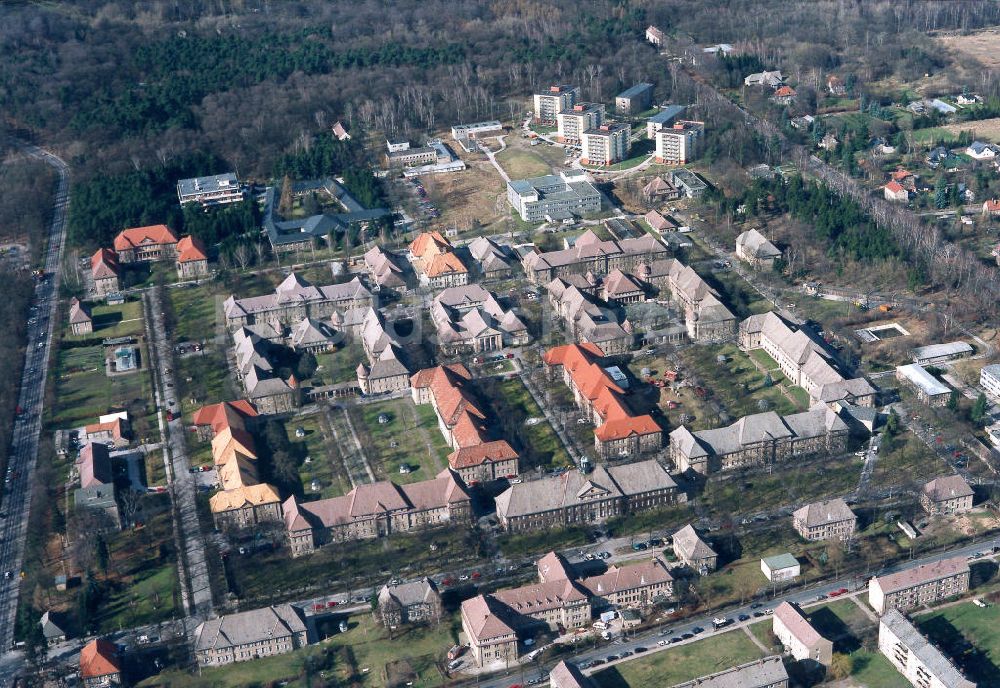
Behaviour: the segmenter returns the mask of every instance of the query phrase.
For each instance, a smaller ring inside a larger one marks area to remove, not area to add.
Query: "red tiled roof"
[[[796,95],[795,90],[788,86],[783,86],[775,91],[775,97],[788,97]]]
[[[112,249],[102,248],[97,250],[91,259],[91,265],[92,275],[94,279],[102,279],[118,276],[118,262],[117,255]]]
[[[994,199],[989,199],[984,202],[984,207],[987,212],[994,213],[1000,213],[1000,200]]]
[[[898,169],[891,174],[891,178],[896,181],[902,181],[913,175],[909,171],[902,169]]]
[[[643,435],[661,432],[662,429],[651,416],[646,415],[610,420],[595,429],[595,436],[602,441],[607,441],[621,439],[634,435]]]
[[[120,673],[116,650],[113,644],[103,639],[96,639],[84,646],[80,654],[80,672],[83,679],[93,678]]]
[[[893,180],[888,183],[885,186],[886,189],[893,193],[899,193],[904,191],[904,187],[900,185],[897,181]]]
[[[467,273],[468,269],[457,255],[451,252],[446,252],[434,256],[425,269],[425,274],[429,277],[436,277],[448,273]]]
[[[506,440],[496,440],[475,445],[462,447],[448,456],[449,465],[455,470],[477,466],[487,462],[505,461],[518,458],[518,454]]]
[[[85,426],[85,433],[89,435],[101,432],[110,431],[113,438],[117,440],[122,439],[121,424],[121,418],[115,418],[114,420],[103,423],[90,424]]]
[[[426,253],[433,247],[436,253],[451,251],[451,243],[437,231],[430,232],[424,232],[417,236],[410,244],[409,249],[412,255],[420,258],[424,258]]]
[[[125,229],[114,238],[114,247],[117,252],[138,247],[142,245],[171,244],[178,244],[177,235],[165,224]]]
[[[227,427],[234,424],[234,419],[239,418],[239,422],[235,423],[238,427],[243,427],[243,418],[254,417],[258,415],[254,407],[248,400],[240,400],[223,402],[206,406],[199,409],[193,414],[193,423],[198,426],[211,425],[214,433],[220,432]]]
[[[595,357],[604,357],[604,352],[598,345],[588,342],[586,343],[565,345],[552,348],[545,352],[543,359],[547,365],[563,365],[567,355],[574,349],[582,350],[584,354],[589,354]]]
[[[200,240],[195,237],[189,236],[182,237],[177,245],[177,250],[178,254],[177,261],[183,263],[203,260],[207,260],[207,254],[204,246]]]

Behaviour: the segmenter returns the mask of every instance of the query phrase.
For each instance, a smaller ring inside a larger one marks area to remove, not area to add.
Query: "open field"
[[[378,477],[390,479],[398,483],[407,483],[434,478],[447,464],[447,456],[451,451],[437,427],[436,416],[431,405],[416,406],[408,397],[352,407],[348,407],[355,429],[373,469]],[[406,464],[410,469],[410,473],[400,473],[400,466]]]
[[[58,350],[54,367],[58,405],[52,409],[52,423],[59,427],[72,427],[80,424],[97,422],[97,417],[108,412],[112,406],[124,408],[135,402],[148,404],[147,408],[151,411],[153,395],[147,365],[145,346],[140,353],[143,369],[134,373],[109,377],[105,373],[104,354],[102,345]]]
[[[496,155],[497,160],[512,179],[520,179],[545,175],[551,173],[551,166],[542,158],[529,150],[509,148]]]
[[[596,673],[594,677],[601,688],[620,688],[625,685],[631,688],[644,688],[648,686],[667,686],[686,681],[733,666],[760,658],[764,655],[741,630],[734,630],[700,640],[696,642],[642,657]]]
[[[141,301],[130,301],[120,305],[112,305],[102,304],[93,306],[91,310],[93,321],[93,333],[76,336],[67,331],[66,339],[71,340],[80,340],[100,338],[112,338],[128,336],[138,336],[144,334],[143,310]]]
[[[222,321],[222,301],[226,298],[211,289],[211,285],[197,285],[170,289],[165,291],[171,303],[176,323],[174,327],[173,338],[175,342],[203,341],[216,335],[224,325]]]
[[[934,38],[949,49],[954,51],[963,56],[976,60],[989,69],[1000,68],[1000,54],[997,50],[997,46],[1000,41],[1000,30],[994,29],[986,29],[968,34],[939,35]]]
[[[497,212],[497,196],[505,196],[505,189],[502,180],[496,170],[488,161],[466,160],[468,166],[465,171],[451,174],[428,175],[421,178],[421,182],[426,190],[429,198],[441,212],[440,217],[431,220],[431,227],[444,228],[456,227],[461,231],[472,227],[474,223],[489,225],[498,219],[507,209],[505,200]]]
[[[937,140],[951,141],[957,139],[959,134],[964,131],[973,131],[975,139],[993,142],[1000,142],[1000,117],[991,119],[977,120],[920,129],[913,132],[914,138],[917,142],[925,143]]]
[[[916,617],[920,629],[948,656],[952,658],[969,679],[977,682],[982,686],[997,686],[1000,675],[1000,609],[995,605],[982,609],[969,602],[965,602],[933,613]]]

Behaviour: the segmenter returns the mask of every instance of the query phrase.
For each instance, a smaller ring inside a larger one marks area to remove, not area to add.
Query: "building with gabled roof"
[[[140,262],[152,262],[174,259],[177,254],[178,236],[169,227],[163,224],[124,229],[114,239],[113,246],[120,263],[124,264]]]
[[[588,475],[573,469],[558,475],[512,484],[496,498],[496,510],[501,526],[510,532],[523,532],[553,527],[589,523],[598,523],[626,514],[659,508],[682,500],[683,496],[666,470],[655,459],[614,466],[599,464]]]
[[[648,42],[657,47],[662,46],[666,39],[665,35],[661,30],[651,24],[646,30],[645,37]]]
[[[435,297],[430,308],[431,319],[437,329],[437,345],[449,355],[460,353],[479,353],[499,350],[508,346],[520,346],[526,344],[530,339],[527,327],[513,310],[505,310],[494,295],[479,285],[469,284],[461,286],[446,288]]]
[[[556,664],[549,674],[549,684],[550,688],[596,688],[596,683],[590,678],[582,673],[576,665],[563,660]]]
[[[112,249],[100,248],[91,256],[91,276],[94,287],[94,293],[98,296],[104,296],[120,292],[120,272],[118,256]]]
[[[114,644],[102,638],[98,638],[87,643],[80,651],[80,675],[84,688],[104,688],[123,685],[121,662]]]
[[[426,577],[418,580],[387,584],[382,587],[377,596],[379,616],[386,627],[395,627],[400,625],[425,622],[430,623],[437,623],[442,616],[441,596],[434,581]]]
[[[851,539],[856,529],[857,517],[842,498],[835,498],[806,505],[793,512],[793,527],[804,538],[811,541],[828,540],[839,540],[843,541]]]
[[[940,476],[928,482],[922,487],[919,498],[922,507],[931,515],[965,513],[973,508],[974,490],[961,475],[955,474],[948,476]]]
[[[517,653],[518,640],[516,630],[503,618],[507,615],[501,604],[490,596],[478,595],[461,603],[462,628],[470,647],[470,653],[478,666],[508,666],[517,660]]]
[[[883,188],[884,195],[885,199],[891,202],[906,203],[909,199],[909,191],[901,184],[895,180],[890,180]]]
[[[669,453],[676,469],[681,472],[691,470],[704,475],[718,471],[750,466],[763,466],[822,451],[834,454],[844,451],[849,433],[847,424],[832,410],[820,407],[808,411],[781,417],[772,411],[746,416],[726,427],[692,432],[683,425],[670,432]]]
[[[769,656],[723,670],[672,686],[672,688],[788,688],[789,678],[781,656]]]
[[[597,344],[568,344],[552,348],[544,354],[543,359],[550,377],[561,374],[563,381],[573,393],[575,402],[589,420],[597,426],[594,431],[596,452],[602,457],[636,456],[642,453],[657,451],[662,448],[664,439],[662,428],[649,414],[635,414],[627,404],[625,390],[614,381],[602,365],[604,351]]]
[[[485,236],[479,236],[467,245],[470,255],[476,263],[477,272],[483,280],[494,280],[510,278],[512,274],[512,258],[508,247],[504,246]]]
[[[669,256],[669,250],[655,237],[648,235],[633,239],[613,240],[602,240],[591,228],[578,237],[570,248],[542,253],[530,252],[523,258],[522,262],[527,278],[537,284],[546,284],[557,277],[565,277],[572,274],[606,275],[617,268],[630,273],[640,265]]]
[[[195,630],[194,653],[200,667],[219,666],[287,653],[306,646],[309,641],[308,630],[301,612],[290,604],[279,604],[220,617],[202,622]]]
[[[882,616],[879,624],[878,649],[900,673],[916,688],[976,688],[976,683],[965,678],[956,666],[918,630],[916,626],[897,610],[893,609]]]
[[[448,457],[449,465],[467,484],[491,481],[506,477],[516,477],[519,473],[519,455],[506,440],[492,437],[490,419],[486,407],[475,394],[468,369],[463,364],[450,364],[422,370],[413,375],[410,385],[413,401],[417,404],[431,404],[438,419],[438,426],[448,443],[454,450]]]
[[[285,527],[292,555],[298,557],[328,543],[386,537],[398,532],[407,532],[452,524],[468,525],[472,517],[471,499],[456,474],[447,469],[433,479],[400,485],[387,481],[356,485],[347,495],[314,501],[304,502],[294,495],[288,498],[283,505]]]
[[[72,334],[76,336],[93,333],[93,319],[89,307],[74,297],[73,297],[70,303],[69,316],[69,321]]]
[[[775,261],[781,258],[782,252],[756,229],[750,229],[740,234],[736,240],[736,256],[757,269],[772,269]]]
[[[911,566],[890,574],[874,577],[870,580],[868,600],[873,609],[880,615],[892,609],[905,610],[929,604],[965,593],[969,590],[970,571],[967,559],[963,556],[949,558],[925,564]]]
[[[277,328],[289,326],[309,317],[319,320],[328,319],[334,312],[355,308],[369,307],[373,305],[373,296],[357,276],[345,283],[315,287],[293,270],[275,289],[275,293],[239,299],[231,295],[223,304],[227,327],[232,330],[249,325],[267,323]]]
[[[439,288],[451,286],[460,286],[468,283],[469,271],[459,256],[455,254],[451,242],[437,231],[427,231],[419,234],[409,245],[410,261],[422,283],[432,288]]]
[[[193,236],[185,236],[178,241],[176,247],[176,259],[175,264],[179,278],[184,279],[196,278],[208,274],[208,255],[207,250],[201,240]]]
[[[342,122],[339,120],[332,126],[331,130],[334,136],[340,141],[346,141],[351,139],[351,136]]]
[[[374,246],[365,253],[363,257],[373,291],[380,292],[406,292],[409,286],[409,265],[404,258],[379,246]]]
[[[798,606],[783,601],[774,610],[772,621],[772,630],[790,655],[800,662],[811,662],[827,667],[832,663],[833,643],[821,635],[809,622]]]
[[[699,574],[704,575],[716,569],[718,556],[708,543],[701,538],[690,523],[674,533],[672,541],[674,554],[680,561]]]

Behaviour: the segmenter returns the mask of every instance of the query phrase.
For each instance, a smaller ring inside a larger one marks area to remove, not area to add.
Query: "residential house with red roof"
[[[118,255],[120,263],[124,264],[142,262],[154,262],[176,258],[178,241],[177,235],[165,224],[124,229],[114,239],[114,250]]]
[[[786,105],[791,104],[796,98],[796,92],[791,86],[783,85],[775,91],[771,98],[772,101],[779,104]]]
[[[91,275],[94,285],[93,290],[98,297],[120,292],[120,273],[118,257],[114,251],[106,248],[101,248],[96,251],[91,258]]]
[[[86,644],[80,652],[80,675],[84,688],[104,688],[123,685],[121,664],[115,645],[105,639],[95,639]]]
[[[605,352],[598,346],[590,343],[559,346],[547,351],[543,358],[550,377],[561,372],[563,380],[573,393],[576,404],[595,425],[595,448],[600,457],[636,456],[641,453],[656,451],[663,447],[663,430],[649,414],[635,415],[625,401],[626,391],[615,382],[601,364]]]
[[[988,199],[983,203],[982,213],[984,217],[1000,217],[1000,200],[996,199]]]
[[[208,274],[208,256],[205,246],[198,238],[191,236],[184,236],[177,244],[176,250],[177,254],[175,264],[179,278],[184,279],[196,278]]]
[[[462,363],[420,370],[411,379],[411,393],[415,404],[432,404],[438,419],[438,427],[448,443],[454,450],[448,457],[449,465],[467,484],[492,481],[505,477],[516,477],[519,473],[519,455],[505,439],[493,439],[489,430],[489,419],[485,405],[480,402],[472,387],[471,374]]]
[[[909,193],[902,184],[895,180],[891,180],[883,187],[885,199],[891,202],[899,202],[904,203],[909,201]]]

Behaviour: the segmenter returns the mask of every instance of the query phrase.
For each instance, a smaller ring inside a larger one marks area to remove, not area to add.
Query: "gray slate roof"
[[[269,640],[273,638],[290,637],[297,633],[306,633],[306,627],[302,618],[298,611],[288,604],[280,604],[208,620],[199,625],[195,632],[195,651],[227,649],[252,643]]]
[[[947,688],[975,688],[976,684],[966,679],[952,663],[918,631],[916,627],[897,609],[891,609],[883,615],[880,621],[880,635],[886,628],[900,641],[904,644],[911,653]]]

